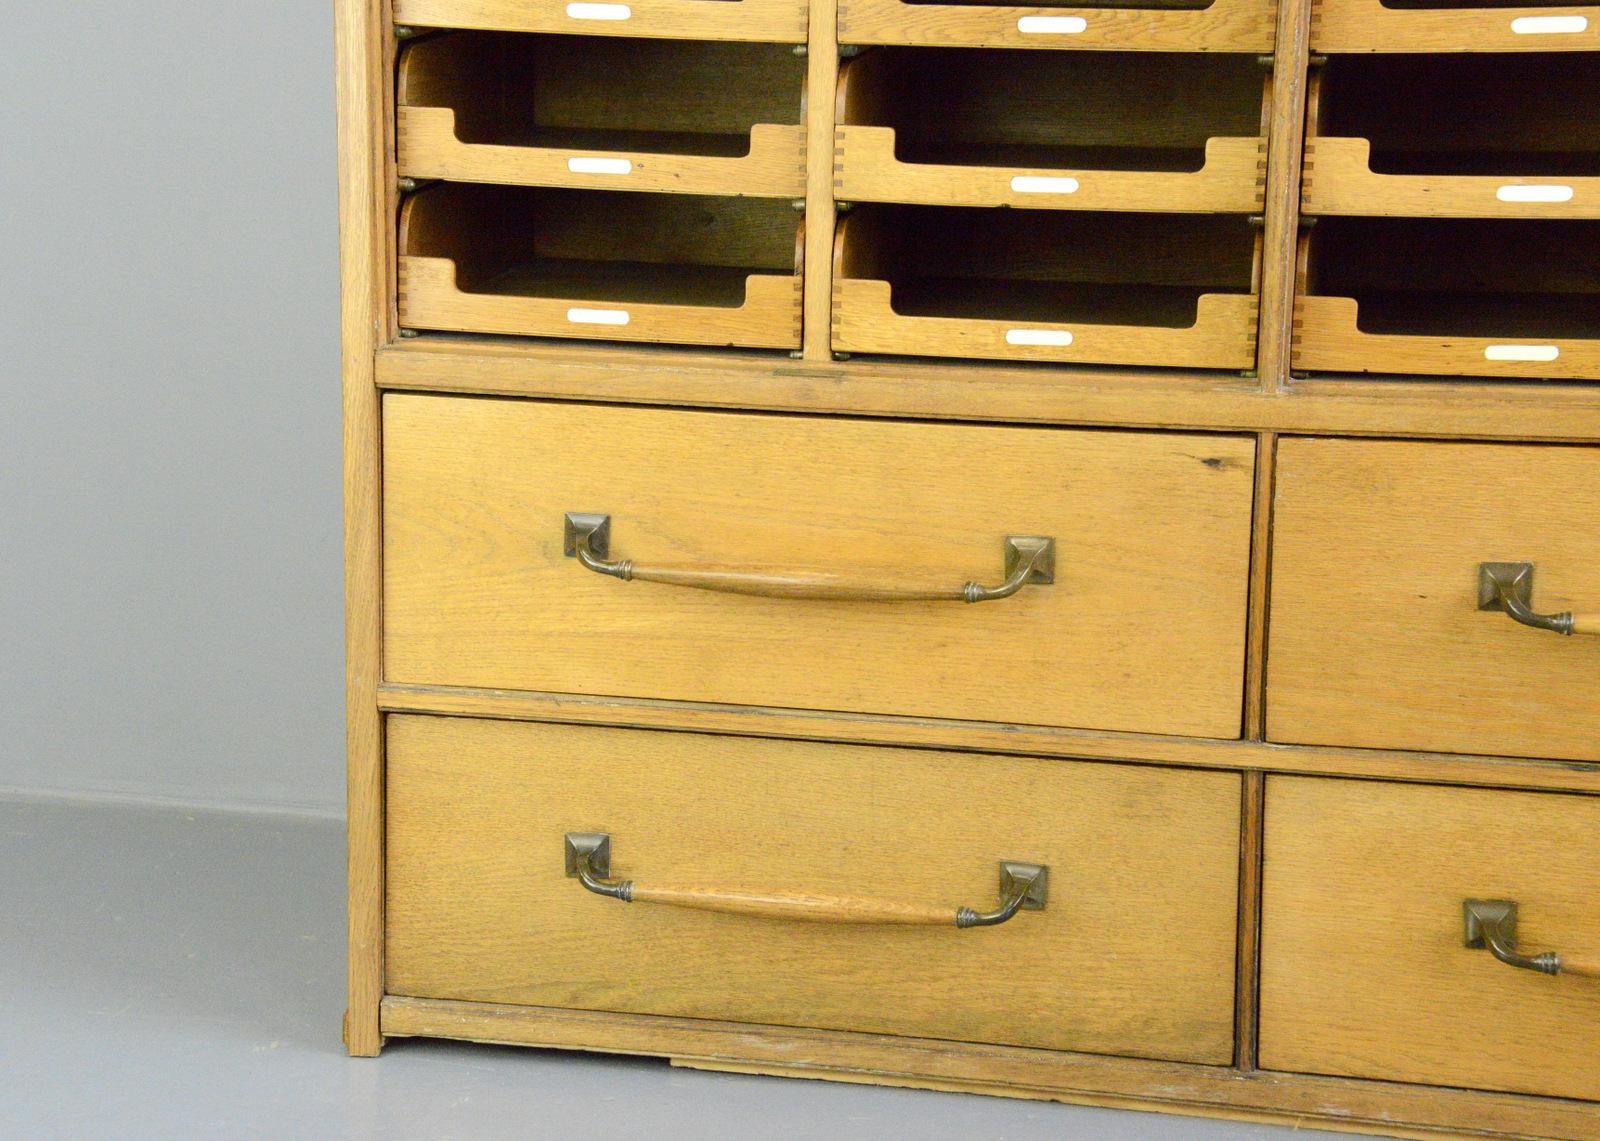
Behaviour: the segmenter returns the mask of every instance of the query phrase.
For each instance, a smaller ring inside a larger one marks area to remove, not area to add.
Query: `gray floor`
[[[0,1136],[8,1138],[585,1138],[1113,1138],[1272,1138],[1288,1130],[988,1098],[674,1070],[663,1062],[436,1042],[393,1042],[379,1060],[347,1059],[338,1041],[343,949],[341,826],[334,820],[12,798],[0,804]]]

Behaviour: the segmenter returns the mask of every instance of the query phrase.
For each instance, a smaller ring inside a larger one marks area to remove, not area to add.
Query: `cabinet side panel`
[[[347,707],[349,938],[348,1008],[344,1038],[351,1054],[372,1056],[380,1050],[379,1009],[383,987],[383,773],[381,727],[375,692],[381,675],[379,402],[373,363],[387,312],[387,244],[383,235],[381,175],[386,164],[377,117],[384,104],[381,38],[384,20],[378,0],[336,0],[336,31],[342,281]]]

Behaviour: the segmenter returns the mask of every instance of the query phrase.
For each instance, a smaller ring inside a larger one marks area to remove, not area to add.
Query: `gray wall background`
[[[0,74],[0,402],[0,787],[338,811],[342,803],[342,640],[336,211],[330,0],[148,0],[137,6],[105,0],[0,0],[8,42]]]

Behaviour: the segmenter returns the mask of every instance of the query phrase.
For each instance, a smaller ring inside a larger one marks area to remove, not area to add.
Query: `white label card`
[[[1087,19],[1075,16],[1024,16],[1018,20],[1017,27],[1020,32],[1026,34],[1076,34],[1084,32],[1087,28]]]
[[[627,310],[582,308],[571,308],[566,312],[567,320],[572,323],[617,326],[627,326],[631,320]]]
[[[632,14],[631,7],[625,4],[580,2],[568,4],[565,10],[568,17],[579,20],[607,20],[614,21],[630,19]]]
[[[1549,362],[1557,360],[1560,354],[1559,346],[1551,345],[1491,345],[1484,350],[1486,360],[1504,362]]]
[[[1573,187],[1565,185],[1551,184],[1549,185],[1505,185],[1497,189],[1496,196],[1499,201],[1510,203],[1563,203],[1571,201],[1574,196]]]
[[[634,167],[630,160],[614,158],[586,157],[575,157],[568,160],[567,165],[569,172],[584,174],[629,175]]]
[[[1079,181],[1073,177],[1018,176],[1011,178],[1010,187],[1013,192],[1029,194],[1042,193],[1071,194],[1078,191],[1080,187]]]
[[[1074,339],[1072,333],[1063,330],[1025,329],[1012,329],[1007,331],[1005,339],[1008,344],[1022,346],[1062,347],[1071,345]]]
[[[1511,23],[1511,29],[1514,34],[1525,35],[1582,33],[1588,29],[1589,23],[1588,18],[1583,16],[1531,16],[1515,18]]]

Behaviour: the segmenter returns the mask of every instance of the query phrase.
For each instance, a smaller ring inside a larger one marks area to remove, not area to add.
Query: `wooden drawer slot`
[[[1305,370],[1600,380],[1600,222],[1328,217],[1302,237],[1293,357],[1295,367]]]
[[[1600,798],[1275,776],[1267,779],[1261,949],[1260,1065],[1267,1069],[1600,1100],[1600,865],[1593,857],[1600,834]],[[1487,947],[1468,945],[1467,902],[1515,904],[1514,951],[1558,956],[1561,971],[1555,976],[1498,961]]]
[[[1267,705],[1269,739],[1285,743],[1600,760],[1600,614],[1600,448],[1381,441],[1290,439],[1280,442],[1274,527]],[[1536,612],[1593,615],[1570,636],[1517,624],[1506,612],[1482,609],[1481,570],[1484,563],[1532,563],[1527,602]]]
[[[408,197],[401,214],[400,323],[418,329],[784,348],[799,347],[801,244],[793,211],[787,201],[439,183]]]
[[[392,0],[395,25],[425,28],[458,28],[591,36],[649,37],[680,39],[804,43],[807,37],[808,5],[797,0],[610,0],[603,2],[571,2],[567,0]]]
[[[875,47],[848,61],[839,76],[835,191],[843,200],[1091,210],[1254,212],[1262,207],[1264,188],[1264,92],[1262,71],[1252,58],[1234,55],[1098,53]]]
[[[388,719],[386,984],[389,994],[817,1027],[1224,1064],[1232,1057],[1240,785],[1237,774],[590,727],[398,716]],[[1048,868],[1044,902],[996,926],[957,928],[957,907],[996,905],[1000,861],[1026,861]],[[635,883],[633,903],[593,894],[566,873],[564,839],[569,832],[608,835],[610,876]],[[673,884],[707,904],[756,896],[794,919],[661,904]],[[864,905],[913,911],[900,922],[864,922]]]
[[[1312,6],[1311,49],[1331,53],[1477,53],[1594,51],[1600,47],[1600,6],[1578,0],[1560,0],[1535,8],[1497,0],[1320,0]]]
[[[795,197],[804,196],[802,101],[805,62],[784,45],[536,35],[459,31],[424,38],[406,48],[399,65],[397,121],[398,172],[412,178],[683,193]]]
[[[918,206],[862,205],[844,216],[836,237],[834,347],[841,350],[892,354],[1247,369],[1254,365],[1259,240],[1245,217],[1166,214],[995,210]]]
[[[1251,438],[1147,432],[1066,431],[394,395],[384,399],[385,667],[388,681],[1236,737],[1239,732],[1254,451]],[[964,583],[994,586],[1011,575],[1008,536],[1053,538],[1052,582],[1031,576],[1012,596],[967,604]],[[631,582],[585,569],[566,523],[569,512],[609,516],[607,558],[633,560]],[[770,590],[717,590],[706,578],[744,569]],[[863,583],[856,593],[800,590],[798,586]],[[675,580],[645,570],[678,567]]]
[[[1529,218],[1600,218],[1600,120],[1592,106],[1600,84],[1600,54],[1336,56],[1312,75],[1303,200],[1307,214],[1332,214]]]
[[[1267,53],[1274,49],[1277,6],[1269,0],[1149,0],[1145,3],[1114,4],[1101,2],[1023,7],[945,0],[841,0],[839,7],[839,38],[845,44],[889,44],[965,47]]]

